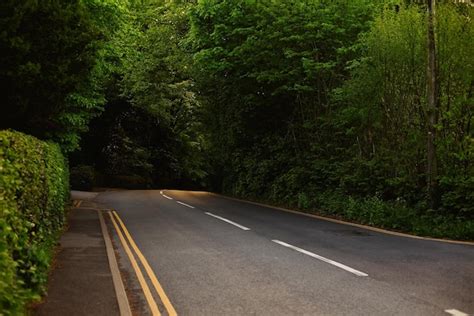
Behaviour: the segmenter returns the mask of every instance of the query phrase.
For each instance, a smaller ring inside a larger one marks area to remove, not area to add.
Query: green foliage
[[[0,76],[0,84],[5,92],[2,102],[3,113],[0,119],[0,128],[14,128],[44,139],[51,139],[59,143],[65,151],[77,150],[80,133],[85,131],[91,118],[99,114],[105,102],[102,89],[112,66],[114,55],[106,44],[114,34],[114,29],[119,25],[120,7],[115,1],[84,0],[62,1],[52,0],[36,1],[22,0],[18,1],[8,0],[0,2],[0,62],[2,69]]]
[[[78,165],[70,169],[70,180],[71,188],[74,190],[90,191],[96,183],[96,178],[95,171],[93,166],[83,165]]]
[[[0,187],[2,187],[0,195],[0,311],[6,315],[14,315],[22,313],[27,302],[38,298],[44,290],[51,258],[51,253],[64,222],[64,207],[69,198],[68,168],[66,161],[57,144],[43,142],[31,136],[12,131],[0,131]]]
[[[298,167],[302,165],[310,145],[324,135],[317,132],[319,115],[331,111],[330,95],[332,90],[338,86],[348,74],[345,68],[347,62],[355,55],[357,34],[366,29],[371,5],[364,1],[349,2],[345,1],[329,2],[314,1],[288,2],[264,1],[203,1],[192,11],[189,41],[195,50],[194,61],[194,75],[199,90],[205,98],[204,109],[204,120],[210,144],[210,151],[216,171],[222,174],[223,180],[215,186],[232,191],[259,186],[269,188],[273,180],[279,177],[285,166]],[[262,174],[262,162],[266,165],[266,175]],[[259,174],[259,178],[252,182],[253,174]],[[265,194],[260,190],[254,194]],[[254,183],[250,186],[247,180]]]
[[[465,221],[454,216],[431,211],[432,212],[420,212],[400,201],[386,202],[377,197],[360,198],[348,197],[347,195],[332,191],[317,194],[314,204],[318,206],[318,214],[341,218],[368,225],[391,229],[397,231],[411,232],[417,235],[428,236],[443,238],[474,240],[474,220]]]
[[[162,186],[179,185],[186,183],[200,183],[206,174],[204,170],[203,138],[200,134],[200,123],[198,117],[201,107],[193,87],[194,83],[189,74],[191,55],[185,51],[183,40],[189,27],[187,15],[190,4],[159,1],[150,1],[128,7],[130,17],[119,31],[111,44],[121,54],[115,74],[116,81],[112,82],[108,97],[109,103],[103,116],[93,121],[91,131],[86,134],[82,147],[97,154],[86,158],[79,153],[73,157],[73,163],[82,163],[93,164],[104,174],[109,184],[130,187],[158,185]]]
[[[346,152],[358,155],[362,161],[370,162],[375,167],[360,174],[359,179],[373,178],[373,172],[379,175],[384,197],[392,199],[402,198],[412,202],[424,200],[425,188],[425,163],[428,128],[427,124],[426,83],[426,13],[417,6],[402,6],[398,12],[388,9],[383,10],[375,20],[370,31],[363,38],[364,56],[353,66],[353,78],[345,84],[347,103],[341,111],[339,128],[350,129],[353,147]],[[441,121],[437,127],[437,142],[438,166],[442,189],[443,211],[453,215],[472,218],[472,202],[466,193],[473,190],[473,176],[472,125],[474,118],[472,111],[473,98],[474,68],[469,55],[473,54],[472,39],[474,29],[472,8],[463,13],[460,7],[448,4],[439,6],[437,31],[440,92],[439,116]],[[360,166],[351,164],[353,170],[361,170]],[[362,193],[376,193],[367,188]]]
[[[191,28],[187,42],[194,52],[193,74],[197,89],[203,98],[203,119],[213,174],[213,188],[247,198],[265,200],[306,210],[323,208],[327,212],[364,223],[425,234],[458,238],[472,238],[473,149],[472,143],[474,72],[472,68],[473,7],[448,3],[439,5],[437,32],[440,88],[439,123],[437,140],[442,208],[428,211],[426,195],[427,102],[426,97],[426,12],[422,6],[398,1],[371,2],[367,1],[224,1],[204,0],[191,10]]]
[[[107,147],[102,151],[108,164],[105,169],[105,172],[113,178],[121,178],[118,184],[122,184],[124,179],[130,178],[131,179],[144,179],[140,181],[133,180],[132,186],[138,183],[151,184],[151,174],[153,165],[149,163],[150,157],[150,152],[136,143],[126,135],[123,129],[119,129],[114,131],[111,139]]]
[[[136,38],[140,41],[133,43],[136,52],[124,60],[124,75],[122,81],[123,92],[133,106],[137,107],[158,122],[154,128],[161,134],[151,144],[141,144],[150,154],[150,161],[154,161],[154,178],[160,182],[160,178],[177,179],[188,179],[198,182],[205,176],[204,168],[205,164],[202,153],[202,140],[199,135],[199,121],[197,115],[200,110],[200,104],[193,89],[194,83],[190,75],[191,55],[185,51],[183,41],[189,28],[188,12],[192,4],[176,2],[159,2],[140,9],[138,17],[140,29],[146,29]],[[151,147],[160,146],[160,151],[150,150]]]
[[[427,140],[430,129],[426,92],[427,18],[424,6],[411,1],[389,0],[314,0],[284,1],[222,0],[176,1],[153,0],[127,1],[109,0],[24,1],[5,1],[0,4],[0,62],[8,67],[0,76],[0,84],[7,89],[5,105],[8,113],[0,121],[3,127],[17,127],[41,137],[55,139],[66,152],[79,147],[80,133],[87,131],[81,144],[83,151],[72,156],[75,187],[90,188],[94,174],[104,174],[105,184],[129,187],[202,186],[248,198],[264,200],[305,210],[321,209],[326,213],[364,223],[424,234],[468,238],[472,236],[474,177],[473,107],[474,97],[473,7],[444,1],[437,6],[436,33],[440,85],[435,144],[438,158],[440,206],[436,211],[427,208]]]

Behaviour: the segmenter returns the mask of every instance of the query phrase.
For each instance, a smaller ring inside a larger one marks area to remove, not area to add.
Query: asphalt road
[[[453,244],[395,236],[303,216],[200,192],[178,191],[112,191],[100,193],[95,200],[116,210],[154,271],[179,315],[465,315],[474,314],[474,246]]]

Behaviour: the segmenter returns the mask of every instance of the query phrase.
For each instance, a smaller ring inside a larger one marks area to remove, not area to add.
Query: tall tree
[[[52,139],[60,143],[66,152],[77,148],[80,133],[87,129],[87,124],[91,118],[100,113],[104,103],[101,87],[105,76],[107,51],[103,49],[117,27],[120,6],[117,1],[81,0],[62,1],[58,0],[31,1],[27,0],[6,0],[0,2],[0,61],[2,70],[0,74],[0,85],[4,92],[2,96],[2,114],[0,118],[0,128],[12,128],[29,133],[41,138]]]
[[[93,164],[101,172],[105,174],[110,185],[148,186],[153,185],[167,186],[188,184],[193,185],[199,184],[205,175],[204,169],[203,138],[199,133],[200,125],[198,117],[200,106],[197,95],[193,89],[194,82],[190,75],[191,56],[186,50],[184,38],[189,28],[188,9],[192,4],[180,1],[147,0],[134,2],[129,6],[125,25],[114,39],[112,46],[119,54],[118,62],[119,66],[115,74],[115,81],[109,86],[108,99],[103,116],[93,121],[91,131],[86,135],[82,146],[93,155],[74,155],[73,164]]]
[[[428,121],[427,154],[427,178],[429,199],[431,208],[436,209],[439,205],[438,182],[438,168],[436,144],[437,136],[437,131],[439,104],[439,97],[437,61],[436,42],[435,33],[436,35],[436,0],[427,0],[428,22],[427,51],[428,55],[427,72],[427,87],[428,109]]]

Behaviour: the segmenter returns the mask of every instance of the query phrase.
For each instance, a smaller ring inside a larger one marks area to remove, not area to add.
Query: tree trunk
[[[430,207],[435,210],[439,205],[438,180],[437,152],[436,149],[436,126],[438,122],[438,107],[439,103],[438,88],[438,81],[437,60],[435,36],[436,12],[436,0],[427,0],[428,20],[428,54],[427,77],[428,125],[427,158],[427,182]]]

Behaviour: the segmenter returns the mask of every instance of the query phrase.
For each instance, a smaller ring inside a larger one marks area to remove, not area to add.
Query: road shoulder
[[[333,218],[318,215],[304,212],[266,204],[252,201],[245,200],[229,196],[211,192],[208,192],[208,194],[218,197],[239,202],[246,203],[262,207],[299,215],[314,218],[320,220],[331,222],[344,225],[349,226],[355,227],[379,233],[401,237],[423,240],[463,245],[467,245],[474,246],[474,241],[463,241],[419,236],[410,234],[393,231],[371,226],[355,223]]]
[[[54,269],[50,274],[47,294],[42,303],[37,305],[33,311],[33,315],[119,315],[120,311],[114,286],[112,274],[109,265],[106,248],[101,229],[98,212],[94,209],[80,208],[73,208],[68,215],[68,228],[60,239],[60,245],[56,256]]]

